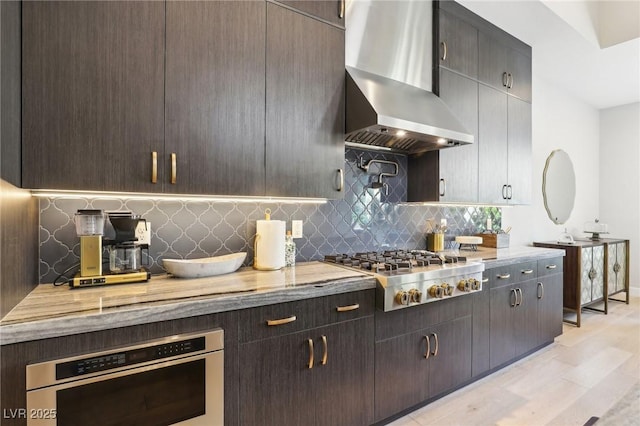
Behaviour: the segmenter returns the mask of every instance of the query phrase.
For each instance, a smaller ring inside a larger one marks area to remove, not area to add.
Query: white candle
[[[441,225],[442,227],[446,227],[447,225],[447,220],[444,218],[442,218],[441,221]]]
[[[487,218],[486,223],[486,228],[487,230],[491,230],[492,228],[492,222],[491,218]]]

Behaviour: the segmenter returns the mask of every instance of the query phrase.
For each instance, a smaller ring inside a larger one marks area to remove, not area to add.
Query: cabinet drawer
[[[535,278],[537,277],[537,261],[531,261],[529,262],[524,262],[488,269],[483,276],[489,278],[489,288],[497,288],[519,282]]]
[[[537,261],[526,262],[520,263],[513,265],[511,273],[514,283],[515,283],[537,278]]]
[[[375,293],[373,289],[296,301],[243,310],[239,314],[240,332],[240,342],[246,342],[284,335],[294,332],[334,323],[358,318],[373,314],[375,307]]]
[[[563,272],[563,257],[556,258],[540,260],[537,263],[537,273],[538,277],[561,273]]]

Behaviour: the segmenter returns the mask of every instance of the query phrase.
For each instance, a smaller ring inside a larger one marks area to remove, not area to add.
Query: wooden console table
[[[587,309],[607,314],[609,300],[629,303],[629,240],[619,239],[601,239],[597,240],[576,240],[574,244],[570,244],[554,242],[535,242],[533,246],[565,249],[566,254],[563,261],[563,304],[565,311],[576,312],[576,321],[565,319],[564,321],[580,327],[582,309]],[[611,297],[623,292],[627,293],[624,300]],[[593,306],[603,301],[603,309]]]

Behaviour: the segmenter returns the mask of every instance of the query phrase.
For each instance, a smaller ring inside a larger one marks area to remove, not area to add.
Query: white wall
[[[542,79],[536,71],[535,53],[534,51],[533,76],[532,131],[533,151],[532,204],[528,206],[516,206],[503,209],[503,227],[512,226],[511,237],[511,245],[529,245],[535,241],[556,241],[565,228],[575,237],[584,236],[581,230],[584,222],[594,220],[599,214],[599,111],[567,95],[562,88]],[[566,224],[557,226],[549,219],[544,206],[542,191],[543,171],[547,157],[554,149],[564,149],[572,160],[576,176],[576,194],[574,208]]]
[[[633,104],[600,110],[600,218],[603,222],[608,224],[610,237],[630,239],[630,283],[635,292],[640,292],[640,103]]]

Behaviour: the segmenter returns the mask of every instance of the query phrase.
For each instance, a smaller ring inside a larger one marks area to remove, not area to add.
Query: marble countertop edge
[[[0,346],[36,340],[150,323],[237,310],[330,295],[376,288],[376,280],[372,277],[361,276],[319,282],[299,287],[284,288],[262,292],[241,292],[179,300],[168,302],[133,305],[117,308],[110,308],[100,312],[79,312],[72,316],[62,316],[0,326]]]

